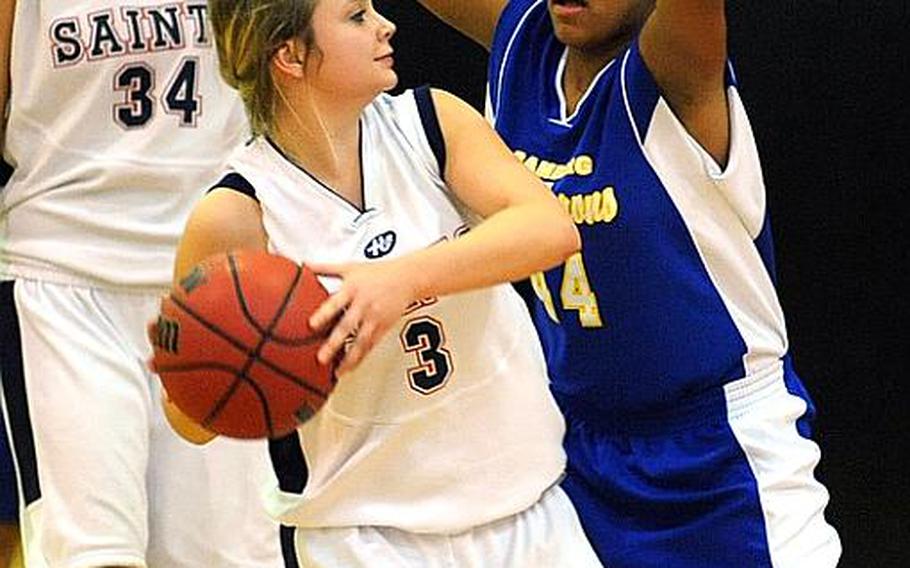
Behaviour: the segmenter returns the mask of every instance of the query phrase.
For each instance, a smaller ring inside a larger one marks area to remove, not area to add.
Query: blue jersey
[[[583,249],[562,266],[531,278],[538,300],[532,310],[546,355],[555,393],[563,406],[580,415],[596,416],[600,423],[660,413],[736,379],[746,378],[781,362],[788,350],[783,314],[774,288],[770,233],[767,218],[765,190],[752,131],[738,95],[732,71],[726,75],[732,136],[728,164],[721,169],[687,132],[674,115],[642,59],[636,41],[600,71],[572,114],[567,111],[561,83],[567,49],[555,39],[545,0],[513,0],[501,16],[492,47],[488,81],[489,113],[497,131],[525,165],[550,185],[579,228]]]

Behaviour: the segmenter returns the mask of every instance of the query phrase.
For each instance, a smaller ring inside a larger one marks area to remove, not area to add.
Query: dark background
[[[820,407],[815,432],[823,453],[817,475],[832,492],[827,517],[840,533],[845,548],[840,567],[910,567],[910,484],[901,464],[910,454],[904,417],[910,402],[907,381],[910,341],[906,300],[907,251],[910,175],[910,115],[907,92],[897,84],[910,78],[910,3],[905,0],[824,1],[820,0],[727,0],[730,52],[761,151],[777,250],[779,290],[785,311],[796,366]],[[482,107],[486,53],[418,8],[414,0],[382,0],[375,5],[400,26],[394,42],[402,87],[426,83],[447,89]]]

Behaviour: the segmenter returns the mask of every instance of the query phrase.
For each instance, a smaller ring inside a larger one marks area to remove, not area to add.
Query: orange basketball
[[[159,318],[150,331],[154,352],[153,365],[173,403],[188,416],[212,431],[233,438],[274,438],[287,434],[319,410],[334,386],[333,367],[317,362],[316,353],[325,336],[315,334],[308,325],[309,317],[328,295],[311,270],[286,258],[261,251],[236,251],[210,257],[195,267],[162,302]]]

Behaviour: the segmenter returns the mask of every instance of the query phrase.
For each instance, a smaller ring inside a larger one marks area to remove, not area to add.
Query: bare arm
[[[174,286],[198,263],[211,255],[238,249],[266,249],[267,238],[261,223],[261,214],[258,204],[253,200],[237,192],[225,189],[213,191],[197,204],[187,224],[178,248],[174,274]],[[195,444],[205,444],[217,435],[194,422],[172,403],[165,392],[162,402],[165,415],[172,428],[184,439]]]
[[[498,19],[508,0],[418,0],[422,5],[448,24],[489,50],[492,43],[494,32]]]
[[[658,0],[655,9],[644,26],[640,40],[642,55],[673,110],[696,140],[722,165],[726,163],[729,143],[729,120],[724,83],[724,75],[727,56],[727,36],[724,0]]]
[[[354,367],[371,348],[399,318],[409,304],[424,298],[451,294],[517,280],[560,263],[580,248],[580,239],[574,224],[551,192],[513,156],[480,115],[466,103],[447,93],[434,91],[433,96],[446,145],[447,162],[445,174],[449,187],[464,204],[483,217],[483,221],[465,235],[389,261],[330,266],[310,264],[319,273],[340,275],[344,282],[340,290],[322,305],[310,320],[312,327],[319,329],[340,317],[319,353],[321,362],[330,361],[350,337],[356,336],[337,371],[342,373]]]
[[[178,246],[174,272],[174,286],[199,262],[212,255],[232,250],[249,248],[267,250],[267,237],[261,221],[261,211],[256,201],[236,191],[228,189],[216,189],[210,193],[196,205],[187,223],[182,237]]]
[[[5,147],[6,111],[8,102],[10,83],[10,59],[12,32],[16,4],[16,0],[0,0],[0,157]]]
[[[485,220],[464,237],[453,243],[442,264],[437,267],[439,277],[431,276],[433,270],[424,265],[422,272],[424,279],[421,291],[427,295],[443,294],[520,279],[560,263],[580,248],[580,240],[574,224],[548,188],[516,158],[480,114],[460,99],[443,91],[433,90],[433,97],[446,145],[447,161],[445,176],[449,187],[471,210],[482,216]]]

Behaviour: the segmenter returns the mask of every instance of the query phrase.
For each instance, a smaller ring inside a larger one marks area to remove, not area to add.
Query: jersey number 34
[[[114,89],[124,93],[123,101],[114,105],[114,120],[124,128],[131,129],[144,127],[154,116],[156,109],[156,76],[155,69],[143,63],[133,63],[120,69],[114,77]],[[179,126],[186,127],[196,126],[196,120],[201,111],[201,98],[197,92],[198,78],[198,60],[194,57],[184,57],[176,70],[167,82],[161,102],[166,113],[178,116]]]

